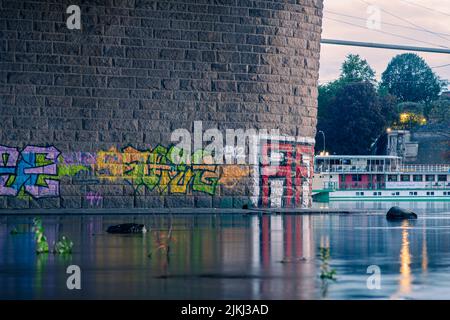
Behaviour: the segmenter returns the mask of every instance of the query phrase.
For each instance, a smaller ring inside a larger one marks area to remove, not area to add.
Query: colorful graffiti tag
[[[26,195],[38,198],[59,196],[60,178],[64,176],[70,176],[79,184],[99,184],[102,180],[114,183],[122,180],[133,187],[137,194],[143,188],[163,194],[188,194],[194,192],[205,193],[209,195],[216,194],[217,186],[222,185],[226,188],[232,188],[244,177],[249,175],[250,171],[249,166],[233,165],[222,165],[214,164],[214,157],[202,150],[195,151],[189,158],[188,164],[173,160],[183,152],[174,146],[166,147],[159,145],[152,149],[140,150],[130,146],[120,149],[113,147],[106,151],[93,152],[74,152],[62,153],[53,146],[42,147],[28,146],[21,151],[16,148],[0,146],[0,196],[22,196]],[[100,201],[98,194],[87,194],[86,198],[89,203],[96,206]]]
[[[313,159],[314,149],[312,145],[293,142],[285,142],[281,141],[274,145],[269,142],[265,142],[260,145],[261,150],[260,163],[256,179],[256,197],[254,201],[256,205],[267,207],[308,207],[311,203],[311,181],[313,174]]]
[[[59,195],[59,183],[56,179],[58,174],[57,171],[56,160],[61,153],[54,147],[43,147],[27,146],[21,151],[15,148],[0,146],[0,195],[17,196],[20,192],[24,192],[36,198],[49,197],[54,197]]]
[[[167,148],[160,145],[151,150],[138,150],[132,147],[127,147],[119,151],[114,147],[107,151],[102,151],[97,154],[96,171],[97,177],[110,180],[123,179],[127,181],[137,189],[144,187],[150,190],[156,190],[161,193],[178,194],[185,194],[189,191],[196,191],[212,195],[216,193],[216,188],[219,182],[220,176],[219,166],[214,164],[211,156],[205,153],[201,150],[192,154],[190,163],[201,163],[199,164],[176,164],[174,160],[182,151],[174,146]]]
[[[263,140],[259,143],[260,157],[259,165],[252,169],[245,165],[215,164],[213,156],[202,150],[197,150],[187,157],[183,157],[186,163],[175,161],[183,151],[174,146],[166,147],[160,145],[142,151],[131,146],[118,149],[114,147],[105,151],[93,152],[77,152],[61,153],[55,146],[27,146],[21,150],[14,147],[0,146],[0,196],[44,198],[60,196],[60,178],[68,176],[79,185],[87,185],[108,183],[117,184],[127,184],[132,186],[135,194],[142,194],[142,190],[154,191],[159,194],[186,195],[197,192],[215,196],[219,185],[231,190],[253,171],[254,193],[253,202],[255,206],[272,207],[308,207],[311,203],[311,181],[313,173],[313,146],[309,144],[282,141],[276,142]],[[100,205],[102,198],[100,194],[91,189],[85,196],[88,203],[93,206]]]
[[[100,206],[101,202],[102,202],[103,198],[100,193],[96,192],[88,192],[85,197],[87,201],[88,201],[91,206]]]

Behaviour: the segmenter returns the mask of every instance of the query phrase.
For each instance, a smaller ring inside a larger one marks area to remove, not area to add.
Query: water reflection
[[[421,262],[422,269],[422,273],[425,274],[427,273],[428,265],[428,259],[427,246],[427,242],[426,225],[424,224],[422,228],[422,264]]]
[[[408,234],[408,230],[409,224],[406,219],[402,224],[402,240],[400,256],[401,265],[400,270],[400,286],[399,290],[401,294],[409,294],[411,291],[411,284],[412,280],[410,264],[411,264],[411,257],[409,245]]]
[[[388,223],[383,215],[356,214],[352,215],[254,216],[229,215],[163,216],[90,216],[44,217],[43,224],[50,243],[62,235],[68,235],[74,242],[74,253],[66,259],[51,254],[36,256],[31,228],[32,217],[0,217],[0,298],[71,298],[216,299],[255,299],[378,298],[450,298],[450,289],[444,284],[450,280],[447,271],[450,266],[450,253],[447,245],[450,240],[450,211],[419,211],[419,219],[414,223]],[[331,257],[328,262],[331,268],[336,270],[339,279],[327,287],[325,296],[321,287],[319,247],[330,248]],[[143,235],[109,235],[104,232],[108,225],[125,222],[144,223],[150,231]],[[82,291],[66,290],[66,267],[71,264],[78,264],[82,270]],[[381,290],[369,290],[366,286],[368,265],[378,265],[382,273]],[[8,234],[13,227],[25,231],[16,235]]]

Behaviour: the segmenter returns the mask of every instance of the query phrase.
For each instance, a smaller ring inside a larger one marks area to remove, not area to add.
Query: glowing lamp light
[[[400,121],[403,123],[408,121],[409,119],[409,114],[407,113],[404,113],[400,114]]]

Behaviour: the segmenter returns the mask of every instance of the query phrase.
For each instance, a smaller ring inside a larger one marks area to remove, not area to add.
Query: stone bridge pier
[[[241,207],[245,205],[265,207],[308,207],[311,202],[311,186],[317,107],[317,92],[323,1],[317,0],[14,0],[0,0],[0,209],[59,208],[75,209],[181,207]],[[240,162],[235,158],[237,148],[231,147],[233,162],[219,161],[220,150],[208,147],[208,129],[217,129],[225,140],[227,128],[253,134],[243,151],[254,150],[256,160]],[[189,149],[181,150],[171,134],[178,129],[193,136]],[[202,140],[195,142],[196,128]]]

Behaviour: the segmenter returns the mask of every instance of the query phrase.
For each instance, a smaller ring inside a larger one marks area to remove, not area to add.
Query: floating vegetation
[[[73,243],[72,241],[64,236],[62,236],[61,240],[57,241],[54,247],[54,253],[59,254],[70,254],[72,253]]]
[[[37,218],[36,217],[33,221],[34,224],[33,229],[35,233],[36,247],[36,252],[39,254],[43,253],[47,253],[49,252],[49,248],[48,244],[47,239],[44,233],[44,228],[43,228],[41,219]]]
[[[330,254],[330,250],[329,246],[323,246],[319,247],[319,258],[321,261],[320,271],[321,287],[321,293],[323,298],[327,297],[329,282],[331,281],[335,281],[337,280],[336,275],[337,273],[335,269],[330,268],[329,261],[331,256]]]
[[[328,247],[319,247],[319,258],[321,261],[320,272],[321,270],[320,277],[322,279],[337,281],[336,274],[336,270],[331,268],[330,267],[329,263],[330,255],[330,248]]]
[[[33,221],[34,224],[33,229],[35,233],[36,247],[36,251],[38,254],[45,253],[49,253],[49,247],[47,239],[45,235],[44,230],[41,219],[35,218]],[[61,240],[57,241],[54,246],[52,253],[57,254],[72,254],[73,242],[65,236],[62,236]]]

